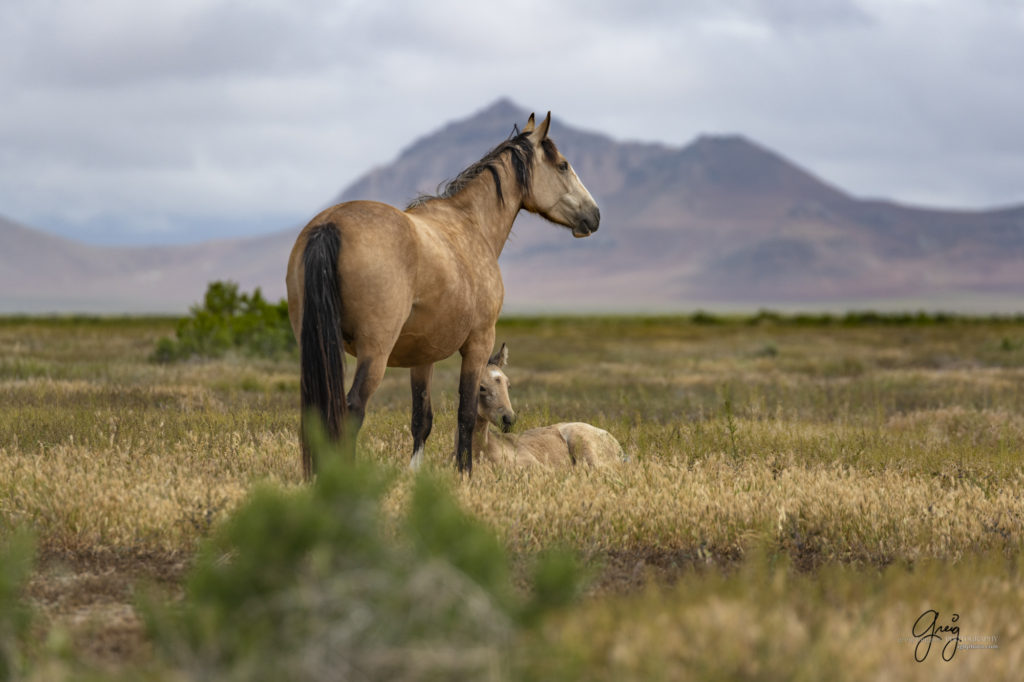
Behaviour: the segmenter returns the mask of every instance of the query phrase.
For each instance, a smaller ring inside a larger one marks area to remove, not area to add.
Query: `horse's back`
[[[387,351],[389,365],[407,367],[434,363],[457,351],[474,328],[483,322],[492,323],[499,305],[485,305],[482,313],[474,304],[478,299],[462,266],[464,260],[453,254],[447,241],[438,235],[430,223],[381,202],[358,200],[335,205],[319,213],[301,232],[292,251],[287,278],[289,306],[301,306],[303,280],[302,257],[308,235],[319,226],[332,224],[339,233],[338,275],[342,304],[342,326],[348,351],[358,356],[360,343]],[[293,316],[293,328],[301,318],[300,313]]]
[[[298,299],[304,284],[304,268],[303,255],[311,233],[326,226],[333,226],[337,231],[340,243],[338,266],[339,277],[353,293],[344,295],[347,310],[358,303],[357,298],[363,288],[390,284],[389,289],[401,289],[416,259],[416,246],[412,223],[404,213],[389,205],[379,202],[359,200],[335,205],[320,212],[299,233],[290,255],[286,282],[291,304],[294,290]]]
[[[408,278],[418,258],[418,247],[414,224],[405,213],[390,205],[374,201],[358,200],[339,204],[323,212],[311,221],[304,231],[313,229],[318,225],[329,223],[336,225],[341,238],[339,265],[343,281],[350,280],[355,284],[361,279],[378,279],[384,276],[389,280]]]

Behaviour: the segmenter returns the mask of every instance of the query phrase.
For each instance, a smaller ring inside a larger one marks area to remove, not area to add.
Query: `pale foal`
[[[523,466],[540,465],[554,467],[567,467],[581,464],[592,467],[602,467],[621,463],[626,458],[621,446],[611,433],[584,422],[566,422],[531,429],[519,434],[509,433],[517,418],[509,399],[509,381],[503,370],[508,361],[508,350],[504,342],[499,351],[491,357],[482,374],[478,398],[478,414],[473,435],[473,455],[481,460]],[[494,433],[489,428],[490,423],[500,428],[502,433]]]

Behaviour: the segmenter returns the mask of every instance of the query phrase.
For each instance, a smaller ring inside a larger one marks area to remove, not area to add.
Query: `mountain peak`
[[[700,169],[700,176],[711,184],[734,190],[790,193],[795,195],[837,198],[843,194],[809,172],[775,152],[758,144],[739,134],[703,134],[679,151],[679,158]]]
[[[442,146],[468,144],[478,151],[477,157],[509,134],[515,125],[524,125],[529,114],[507,97],[501,97],[489,105],[465,118],[451,122],[436,131],[417,140],[401,153],[402,157],[413,155],[423,150]]]
[[[684,147],[681,151],[685,154],[695,155],[724,162],[728,161],[735,162],[783,163],[790,164],[779,155],[757,144],[740,134],[701,134],[692,142]]]
[[[523,107],[518,106],[510,97],[502,96],[470,117],[471,118],[494,118],[499,117],[504,118],[518,122],[518,118],[524,118],[528,115]]]
[[[691,143],[693,146],[713,148],[734,147],[744,147],[757,148],[757,146],[744,136],[736,133],[726,134],[716,134],[702,133]]]
[[[500,97],[489,105],[464,118],[452,122],[416,140],[401,152],[396,160],[389,165],[375,169],[344,190],[336,200],[371,199],[402,206],[419,195],[433,193],[441,182],[458,174],[461,170],[482,157],[486,152],[511,134],[515,126],[523,126],[529,114],[507,97]]]

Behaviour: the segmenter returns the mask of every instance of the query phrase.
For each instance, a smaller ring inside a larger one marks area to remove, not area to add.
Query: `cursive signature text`
[[[939,611],[930,609],[920,615],[913,625],[912,634],[917,641],[914,652],[915,660],[921,663],[926,659],[935,640],[942,641],[947,633],[950,637],[943,646],[940,654],[943,660],[949,662],[955,655],[960,642],[959,614],[954,613],[949,625],[939,625]]]

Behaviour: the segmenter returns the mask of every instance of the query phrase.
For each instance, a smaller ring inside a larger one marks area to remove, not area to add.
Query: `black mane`
[[[523,191],[527,189],[531,181],[534,150],[528,133],[520,133],[517,127],[510,136],[478,161],[465,169],[455,177],[439,186],[437,195],[421,195],[408,204],[407,210],[437,199],[446,199],[455,196],[470,182],[485,171],[489,171],[494,179],[499,203],[504,204],[504,200],[501,180],[497,165],[502,155],[508,152],[518,188]]]

